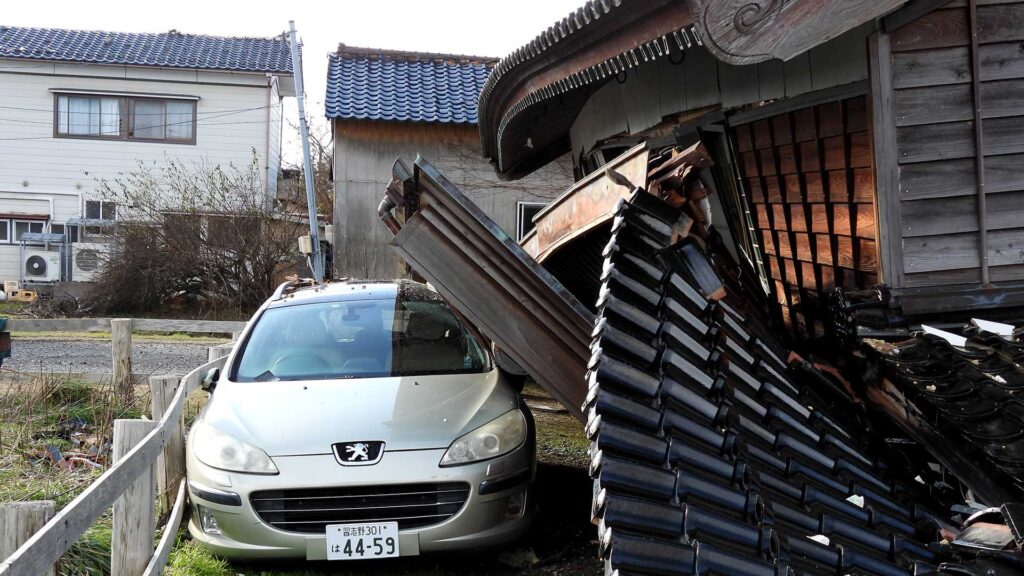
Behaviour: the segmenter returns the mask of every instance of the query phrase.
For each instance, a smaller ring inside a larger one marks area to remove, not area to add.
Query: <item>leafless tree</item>
[[[329,127],[321,123],[311,123],[309,135],[311,163],[313,170],[313,183],[315,200],[320,223],[331,223],[333,217],[334,193],[332,178],[333,148],[333,142]],[[297,213],[306,214],[308,209],[306,205],[306,189],[302,163],[300,159],[299,165],[291,167],[298,171],[297,191],[289,206],[285,207],[286,211]],[[293,123],[289,123],[292,130],[298,135],[299,127]]]
[[[104,200],[118,203],[116,225],[104,231],[113,245],[87,300],[99,312],[137,313],[161,311],[172,305],[191,307],[202,314],[247,315],[266,298],[281,275],[295,262],[296,241],[303,224],[280,214],[268,194],[256,152],[247,166],[213,166],[203,163],[186,163],[171,159],[160,165],[144,165],[115,179],[100,182],[99,190]]]

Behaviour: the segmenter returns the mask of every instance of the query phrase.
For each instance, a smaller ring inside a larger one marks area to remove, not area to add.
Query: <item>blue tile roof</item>
[[[173,30],[166,33],[131,33],[31,28],[0,26],[0,58],[7,58],[88,63],[255,72],[292,73],[292,66],[288,41],[285,37],[267,38],[233,38],[184,34]]]
[[[477,124],[477,105],[480,92],[497,59],[468,56],[393,51],[346,47],[342,45],[337,53],[330,55],[325,104],[327,117],[340,119]]]

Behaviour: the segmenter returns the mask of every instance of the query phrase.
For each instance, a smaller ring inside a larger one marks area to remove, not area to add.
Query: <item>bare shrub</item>
[[[252,312],[270,293],[282,269],[296,262],[296,237],[303,233],[303,224],[276,213],[266,187],[256,153],[248,166],[210,166],[202,163],[188,164],[172,159],[159,166],[139,165],[138,169],[111,181],[101,181],[99,188],[104,200],[118,203],[116,225],[106,231],[113,245],[86,299],[88,307],[99,313],[135,314],[166,310],[169,306],[187,308],[205,315],[242,316]]]

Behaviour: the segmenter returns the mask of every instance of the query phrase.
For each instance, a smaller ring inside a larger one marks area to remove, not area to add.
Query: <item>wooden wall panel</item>
[[[815,326],[822,326],[819,303],[825,300],[823,293],[838,284],[849,287],[866,287],[877,281],[878,258],[875,244],[873,156],[866,97],[855,97],[788,112],[735,127],[736,148],[740,156],[739,165],[755,217],[774,298],[784,306],[781,315],[799,337]]]
[[[902,265],[908,287],[981,283],[982,269],[980,230],[983,225],[987,231],[987,258],[990,281],[1024,280],[1024,129],[1024,13],[1024,1],[1005,0],[977,3],[978,71],[974,70],[970,48],[972,26],[966,2],[954,2],[890,33],[893,97],[895,105],[899,224],[893,232],[901,238],[904,252]],[[980,88],[981,145],[986,211],[978,214],[978,167],[973,86],[976,72]]]

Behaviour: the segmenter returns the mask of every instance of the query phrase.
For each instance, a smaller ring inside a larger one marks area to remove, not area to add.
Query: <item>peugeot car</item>
[[[298,557],[333,560],[370,559],[496,546],[523,536],[534,514],[532,487],[536,458],[533,420],[513,381],[497,368],[482,338],[427,285],[402,280],[391,283],[336,282],[314,285],[283,284],[252,318],[222,370],[211,370],[202,383],[211,398],[190,430],[187,442],[188,487],[193,509],[189,529],[194,538],[220,556],[245,558]]]

